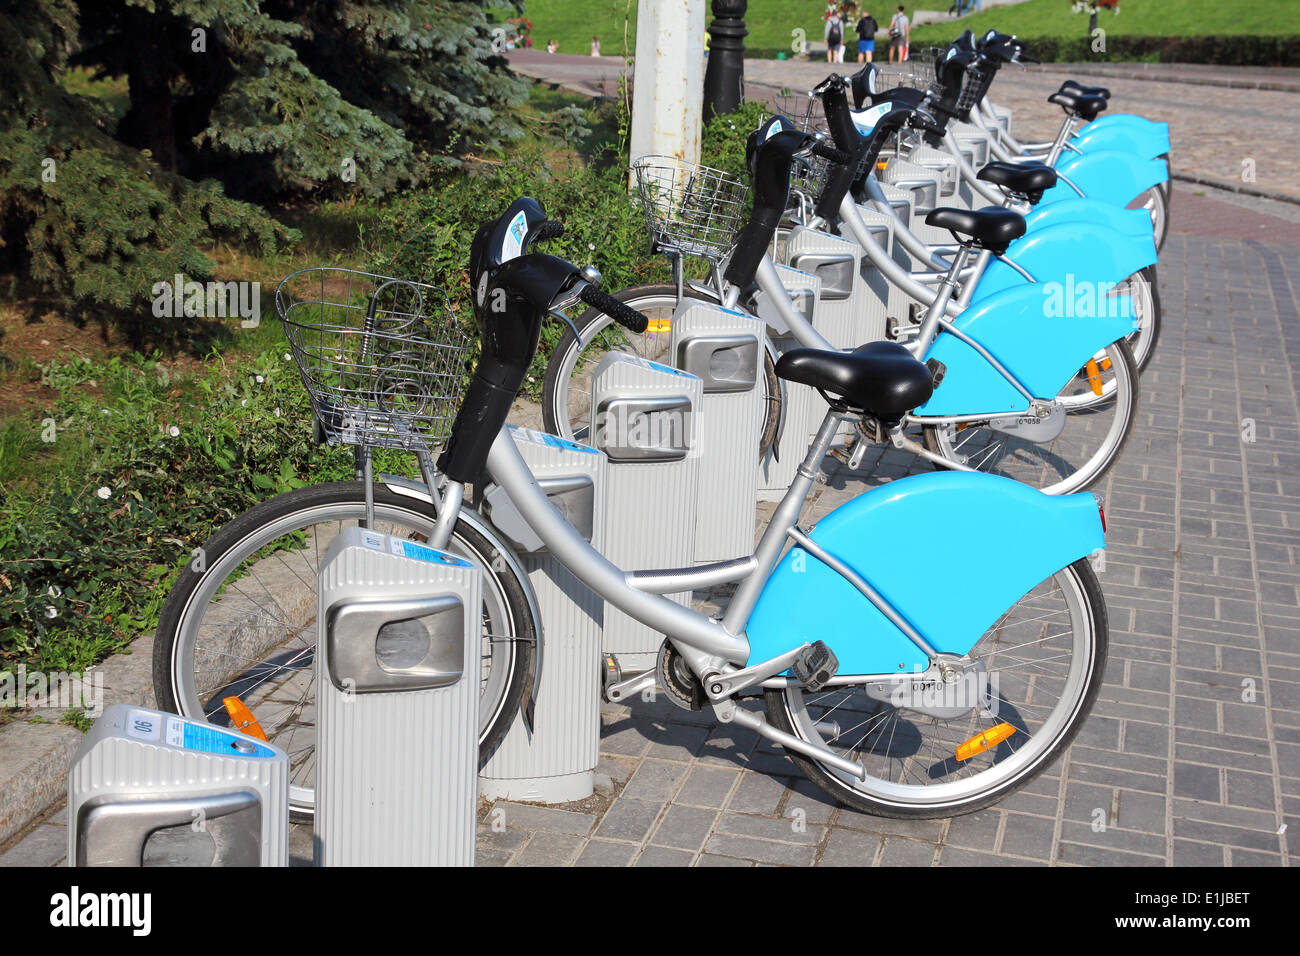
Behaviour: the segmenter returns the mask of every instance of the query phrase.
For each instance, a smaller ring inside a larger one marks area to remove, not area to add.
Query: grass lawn
[[[1098,26],[1112,35],[1176,36],[1229,35],[1288,35],[1300,33],[1300,0],[1266,0],[1260,3],[1226,2],[1222,0],[1121,0],[1119,14],[1103,9],[1098,13]],[[962,28],[969,28],[977,34],[991,28],[1025,37],[1068,36],[1087,36],[1089,19],[1086,13],[1072,14],[1069,0],[1029,0],[1013,6],[994,8],[959,21]],[[913,36],[918,42],[937,43],[950,41],[956,33],[956,23],[923,26],[913,30]]]
[[[526,0],[525,14],[533,23],[533,41],[536,48],[544,49],[549,40],[559,40],[559,53],[588,54],[592,35],[598,35],[604,55],[623,55],[624,19],[631,17],[628,33],[628,52],[634,49],[637,0]],[[793,28],[802,28],[812,44],[819,45],[823,34],[822,17],[826,5],[820,0],[749,0],[745,21],[749,34],[745,41],[750,48],[791,49]],[[899,0],[883,0],[877,3],[859,2],[859,8],[871,11],[884,28]],[[917,9],[948,9],[951,0],[923,0],[919,4],[904,1],[909,14]],[[712,21],[711,9],[706,6],[706,21]]]

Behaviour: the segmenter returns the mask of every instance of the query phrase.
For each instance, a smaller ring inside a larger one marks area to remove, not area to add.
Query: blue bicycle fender
[[[1072,276],[1076,284],[1084,282],[1116,284],[1139,270],[1157,262],[1157,251],[1149,224],[1144,237],[1126,235],[1107,226],[1091,222],[1065,221],[1022,237],[1011,244],[1002,258],[1009,259],[1039,282],[1066,281],[1067,276]],[[971,299],[971,306],[1007,289],[1026,284],[1026,279],[1002,259],[994,259],[979,279]],[[1140,211],[1150,224],[1150,216]]]
[[[1081,156],[1076,156],[1056,166],[1058,173],[1072,181],[1086,197],[1125,207],[1149,188],[1167,180],[1168,168],[1163,160],[1141,159],[1116,150],[1100,150]],[[1059,200],[1075,198],[1079,195],[1064,180],[1044,192],[1040,206]]]
[[[810,537],[866,581],[940,653],[966,654],[1007,609],[1047,577],[1105,545],[1096,499],[1086,493],[1053,497],[1010,479],[981,473],[943,472],[905,477],[868,491],[836,509],[819,522]],[[747,627],[751,665],[770,659],[807,641],[824,640],[838,658],[841,676],[913,672],[926,668],[926,656],[847,580],[797,546],[785,555],[762,592]]]
[[[1076,222],[1088,222],[1109,227],[1124,235],[1148,239],[1152,237],[1152,222],[1150,214],[1144,209],[1129,209],[1090,199],[1077,197],[1052,203],[1046,206],[1038,205],[1025,217],[1027,237],[1034,235],[1039,231],[1061,223]]]
[[[1167,122],[1150,120],[1134,114],[1120,113],[1108,113],[1081,127],[1075,131],[1072,143],[1093,133],[1112,130],[1134,131],[1139,135],[1154,135],[1164,141],[1166,153],[1170,148],[1169,127]]]
[[[1097,352],[1131,333],[1137,325],[1129,295],[1106,296],[1107,286],[1066,276],[1062,281],[1018,285],[967,309],[953,321],[953,326],[981,345],[1036,397],[1044,400],[1054,398]],[[942,331],[925,356],[944,363],[945,377],[926,404],[915,410],[920,415],[1002,414],[1028,410],[1028,400],[979,353],[952,333]]]
[[[1069,145],[1086,155],[1101,150],[1116,150],[1144,159],[1153,159],[1168,154],[1171,148],[1166,124],[1149,124],[1145,126],[1115,125],[1093,130],[1087,129],[1070,141]],[[1073,155],[1067,151],[1063,156]]]

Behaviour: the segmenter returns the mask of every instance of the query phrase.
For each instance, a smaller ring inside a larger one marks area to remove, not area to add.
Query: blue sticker
[[[187,749],[207,753],[260,758],[273,758],[277,756],[276,752],[269,747],[246,735],[236,734],[205,724],[201,724],[185,721],[180,745]]]
[[[695,377],[688,373],[650,360],[644,360],[647,366],[652,369],[673,374],[678,376],[691,377]]]
[[[404,556],[412,559],[461,567],[471,567],[470,563],[454,556],[410,541],[401,541]]]
[[[504,263],[517,257],[521,254],[523,241],[527,231],[527,220],[524,212],[520,211],[511,221],[507,228],[506,234],[503,240],[499,258],[500,262]]]
[[[543,442],[552,447],[569,450],[592,454],[598,454],[596,449],[546,433],[541,433],[540,437]]]

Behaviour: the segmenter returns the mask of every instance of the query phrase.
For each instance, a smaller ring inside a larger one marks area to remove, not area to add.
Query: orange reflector
[[[223,704],[236,730],[246,735],[258,738],[264,741],[268,740],[264,731],[251,711],[238,696],[230,696],[223,699]]]
[[[1090,386],[1095,395],[1100,396],[1103,394],[1103,390],[1099,368],[1096,360],[1090,359],[1086,365],[1086,371]]]
[[[1102,371],[1108,371],[1112,366],[1111,360],[1107,357],[1102,357],[1097,364]]]
[[[649,319],[646,330],[647,333],[661,333],[666,334],[671,331],[671,319]]]
[[[878,161],[876,165],[879,172],[880,171],[884,171],[888,165],[888,160],[884,161]]]
[[[984,752],[1012,736],[1016,731],[1015,727],[1008,723],[1002,722],[960,744],[955,751],[956,759],[960,761],[965,760]]]

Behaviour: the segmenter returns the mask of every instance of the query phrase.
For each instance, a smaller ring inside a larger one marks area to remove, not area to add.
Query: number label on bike
[[[161,725],[156,715],[146,711],[133,711],[129,714],[127,731],[129,735],[138,739],[155,741],[161,738]]]

